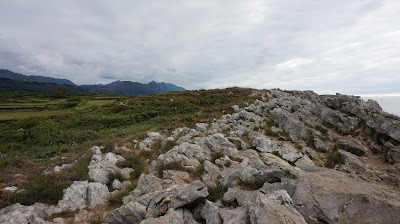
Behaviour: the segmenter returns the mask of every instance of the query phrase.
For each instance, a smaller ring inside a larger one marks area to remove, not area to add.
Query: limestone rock
[[[386,155],[387,155],[386,157],[388,161],[388,162],[393,163],[400,163],[400,149],[393,147],[391,147],[388,151]]]
[[[224,224],[244,224],[249,223],[249,218],[247,209],[243,207],[238,207],[234,209],[221,208],[220,211],[220,215],[222,219]]]
[[[301,171],[297,170],[295,174],[297,178],[295,185],[296,187],[292,195],[293,202],[296,206],[298,212],[303,215],[307,222],[315,223],[318,220],[328,223],[359,223],[361,219],[363,223],[389,223],[400,218],[400,198],[398,192],[393,190],[350,177],[343,173],[322,168],[313,168],[306,171]]]
[[[88,181],[74,181],[71,185],[71,186],[64,190],[64,194],[62,200],[59,201],[57,206],[63,210],[68,210],[72,211],[78,209],[83,209],[87,207],[87,203],[86,201],[87,197]]]
[[[19,203],[0,209],[0,223],[9,224],[7,223],[24,224],[28,223],[35,224],[52,224],[44,220],[43,218],[55,213],[54,206],[49,206],[44,204],[38,203],[33,204],[35,205],[27,206],[21,205]]]
[[[182,186],[173,185],[171,188],[161,191],[155,191],[151,193],[145,194],[137,198],[125,205],[111,212],[109,218],[109,223],[123,223],[135,221],[139,221],[145,218],[156,217],[162,214],[164,214],[170,210],[175,210],[189,204],[199,198],[206,197],[208,194],[207,190],[204,184],[200,181],[194,181],[188,185]]]
[[[167,212],[167,214],[158,218],[149,218],[142,221],[141,224],[197,224],[198,222],[194,219],[192,214],[189,210],[185,209],[180,209],[174,210],[172,209]]]
[[[220,208],[214,203],[210,201],[206,200],[205,203],[205,205],[201,213],[202,218],[205,219],[207,224],[222,224],[222,221],[220,215]]]
[[[106,185],[99,183],[90,183],[88,184],[87,197],[87,206],[90,208],[96,207],[97,205],[105,203],[109,196],[109,191]]]

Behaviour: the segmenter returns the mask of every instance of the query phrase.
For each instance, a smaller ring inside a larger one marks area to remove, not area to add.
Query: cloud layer
[[[363,94],[400,92],[400,12],[400,2],[395,0],[338,1],[316,1],[310,0],[288,1],[277,0],[267,1],[241,1],[237,0],[221,1],[208,0],[198,1],[187,0],[183,1],[105,1],[98,0],[86,1],[73,0],[63,1],[39,0],[2,0],[0,4],[0,67],[25,74],[45,75],[69,79],[78,84],[108,83],[117,79],[144,82],[152,80],[170,82],[189,89],[218,88],[233,86],[260,88],[311,89],[320,93],[334,93]]]

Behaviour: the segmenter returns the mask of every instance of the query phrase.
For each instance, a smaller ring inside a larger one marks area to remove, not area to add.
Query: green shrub
[[[296,179],[296,176],[289,171],[287,171],[289,170],[285,171],[285,175],[289,178],[292,179]]]
[[[345,160],[342,155],[338,152],[334,151],[327,154],[325,163],[324,164],[325,167],[329,168],[333,168],[337,165],[341,165],[344,164]]]
[[[63,189],[69,186],[70,182],[66,181],[64,177],[56,175],[41,175],[32,178],[28,181],[24,183],[20,186],[20,189],[26,189],[23,191],[18,192],[20,193],[15,193],[11,194],[10,199],[10,203],[19,203],[25,205],[31,205],[37,202],[45,203],[50,204],[57,204],[58,201],[62,199],[63,193]]]
[[[126,180],[127,179],[123,176],[121,172],[117,171],[113,172],[109,172],[107,176],[108,180],[108,184],[112,184],[112,182],[116,179],[117,179],[122,182]]]
[[[218,182],[216,186],[217,187],[212,188],[208,188],[209,195],[206,197],[209,201],[216,202],[218,200],[222,199],[224,194],[225,194],[226,190],[222,185]]]
[[[218,159],[224,157],[224,153],[221,151],[215,151],[211,153],[211,161],[214,162]]]
[[[135,181],[124,190],[120,192],[113,197],[110,197],[108,200],[108,204],[113,207],[117,207],[123,205],[123,197],[127,196],[132,191],[137,187],[137,182]]]
[[[157,169],[157,173],[158,177],[162,177],[164,169],[165,170],[174,170],[183,171],[187,171],[187,169],[183,167],[183,166],[180,162],[176,161],[173,161],[173,162],[165,164],[160,162],[158,165]]]
[[[314,135],[313,134],[312,130],[308,129],[307,132],[306,144],[311,148],[315,149]]]
[[[246,182],[242,181],[239,177],[238,179],[237,177],[236,182],[240,187],[240,189],[245,190],[257,190],[261,188],[264,184],[264,182],[260,180],[257,180],[253,182]]]

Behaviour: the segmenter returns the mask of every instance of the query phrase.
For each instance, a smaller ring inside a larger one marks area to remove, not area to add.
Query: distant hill
[[[41,83],[51,83],[69,85],[75,85],[72,81],[65,79],[61,79],[49,77],[41,76],[29,76],[16,73],[12,72],[12,71],[0,69],[0,78],[5,78],[21,82],[25,82],[34,83],[32,82]]]
[[[55,83],[54,80],[61,80],[47,77],[43,77],[42,81],[45,80],[49,80],[49,83],[37,82],[27,82],[16,80],[18,77],[22,80],[26,80],[26,77],[32,77],[18,74],[5,70],[0,70],[4,74],[17,74],[15,75],[3,75],[7,77],[0,76],[0,91],[23,92],[33,92],[45,94],[50,93],[52,94],[57,93],[57,85],[64,84],[68,89],[67,93],[71,94],[94,93],[106,94],[121,95],[143,95],[153,93],[162,93],[170,91],[183,91],[187,89],[172,84],[163,82],[159,83],[153,81],[147,84],[137,83],[139,82],[123,81],[117,81],[104,85],[100,84],[96,85],[86,85],[78,86],[68,80],[72,84],[60,83]],[[34,76],[38,78],[43,76]],[[7,78],[12,77],[14,78]]]

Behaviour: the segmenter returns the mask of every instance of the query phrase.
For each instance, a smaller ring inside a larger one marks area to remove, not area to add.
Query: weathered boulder
[[[390,189],[350,177],[344,173],[339,172],[322,168],[311,168],[306,171],[296,170],[295,174],[297,178],[294,182],[295,188],[291,195],[296,209],[309,223],[318,223],[322,222],[329,223],[390,223],[394,220],[400,219],[400,197],[397,191],[390,190]]]
[[[247,208],[247,213],[249,217],[251,223],[306,223],[304,219],[301,214],[297,212],[293,206],[293,202],[289,195],[286,191],[282,189],[270,192],[252,191],[245,191],[238,189],[230,188],[228,192],[224,194],[224,199],[227,203],[231,203],[235,200],[241,208],[242,207]]]
[[[88,183],[88,181],[74,181],[71,186],[64,190],[64,194],[62,199],[58,203],[57,208],[59,208],[63,211],[69,211],[67,210],[73,211],[77,209],[83,209],[88,207],[91,208],[103,203],[107,200],[109,196],[109,192],[107,186],[103,184],[99,183],[93,183],[95,182]]]
[[[387,150],[386,157],[389,163],[400,163],[400,149],[399,149],[395,147],[391,147],[388,151]]]
[[[181,209],[173,210],[175,209],[170,209],[165,215],[157,218],[149,218],[142,221],[141,224],[197,224],[198,222],[193,218],[193,214],[187,209]]]
[[[344,157],[346,165],[347,165],[353,169],[358,171],[361,172],[365,172],[367,169],[367,165],[363,162],[360,160],[359,160],[357,156],[352,154],[348,152],[343,150],[339,150],[339,153]]]
[[[146,218],[157,217],[168,212],[170,209],[175,210],[189,204],[197,199],[208,196],[208,193],[206,187],[201,181],[193,181],[192,183],[182,186],[174,185],[167,189],[162,191],[151,191],[153,192],[141,196],[115,210],[110,213],[108,222],[113,224],[118,223],[137,222]]]
[[[201,213],[202,218],[205,220],[207,224],[222,224],[222,221],[220,215],[220,209],[217,204],[216,204],[212,202],[207,200],[206,199],[205,204]]]
[[[283,109],[279,108],[276,108],[271,111],[271,118],[278,123],[281,128],[282,128],[292,136],[302,139],[307,137],[306,127],[305,126],[302,122],[295,118],[287,111]]]
[[[110,194],[108,189],[106,185],[99,183],[93,183],[93,182],[88,184],[87,195],[86,204],[87,202],[87,207],[92,208],[104,203],[108,198]]]
[[[56,212],[54,206],[49,206],[44,204],[38,203],[33,204],[35,205],[27,206],[21,205],[19,203],[0,209],[0,223],[5,224],[11,223],[20,224],[24,224],[28,223],[33,224],[52,224],[44,220],[44,218]]]

